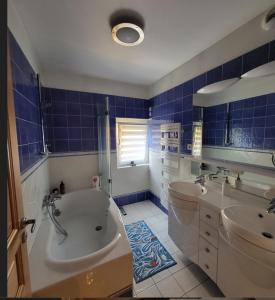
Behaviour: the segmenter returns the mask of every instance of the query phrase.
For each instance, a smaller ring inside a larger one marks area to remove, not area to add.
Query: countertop
[[[246,205],[255,206],[262,209],[266,209],[268,205],[269,200],[259,196],[260,195],[255,195],[245,192],[247,191],[242,191],[228,185],[226,189],[225,195],[223,195],[222,190],[222,186],[221,182],[206,182],[205,186],[207,190],[207,192],[205,195],[199,196],[200,205],[204,205],[209,207],[219,212],[226,207],[237,205]],[[261,194],[260,190],[258,190],[258,194]]]

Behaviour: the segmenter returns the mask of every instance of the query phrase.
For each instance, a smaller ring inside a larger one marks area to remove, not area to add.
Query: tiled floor
[[[134,296],[139,297],[221,297],[223,296],[219,289],[211,279],[196,265],[190,262],[177,247],[173,242],[168,235],[168,216],[150,201],[145,201],[124,206],[127,215],[122,217],[126,225],[127,224],[140,220],[144,220],[150,228],[156,235],[160,241],[173,257],[177,261],[177,265],[171,267],[156,274],[150,278],[137,284],[133,279],[134,291]]]

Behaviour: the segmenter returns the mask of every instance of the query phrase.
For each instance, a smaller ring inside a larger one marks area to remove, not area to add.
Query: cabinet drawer
[[[199,240],[199,257],[202,256],[206,258],[216,264],[217,262],[217,249],[213,246],[206,240],[204,238],[200,237]]]
[[[208,253],[207,253],[204,251],[203,251],[199,253],[199,265],[211,279],[215,282],[217,281],[217,257],[215,261],[209,257]]]
[[[200,211],[200,219],[210,225],[216,228],[218,228],[219,224],[219,215],[216,211],[212,210],[207,207],[203,206],[201,206]]]
[[[212,227],[200,220],[200,235],[204,238],[214,246],[217,248],[218,248],[218,240],[219,236],[218,235],[218,231]]]

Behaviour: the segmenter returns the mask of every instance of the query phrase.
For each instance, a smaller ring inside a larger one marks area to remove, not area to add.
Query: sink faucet
[[[275,213],[275,198],[273,198],[270,202],[270,204],[268,208],[267,209],[267,213]]]
[[[209,180],[213,180],[214,178],[218,178],[219,176],[217,175],[220,175],[223,171],[224,175],[229,172],[229,170],[223,167],[218,166],[216,167],[217,169],[216,173],[212,173],[208,174],[208,176]]]
[[[205,183],[205,175],[199,175],[201,176],[197,176],[195,181],[194,182],[195,184],[200,183],[203,187]]]

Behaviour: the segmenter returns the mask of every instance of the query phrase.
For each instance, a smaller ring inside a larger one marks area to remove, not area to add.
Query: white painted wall
[[[71,155],[65,154],[60,156],[54,155],[49,158],[50,186],[51,190],[56,187],[59,188],[60,182],[63,181],[65,185],[65,191],[68,192],[80,189],[87,188],[91,187],[91,179],[93,175],[98,175],[98,154],[75,155]]]
[[[239,28],[195,57],[186,63],[180,66],[155,83],[150,87],[150,98],[193,78],[224,63],[260,46],[274,39],[275,39],[275,30],[266,31],[261,28],[261,22],[263,15],[262,14]]]
[[[49,158],[50,186],[51,190],[56,187],[59,187],[60,182],[64,180],[66,192],[91,187],[91,177],[94,175],[98,175],[98,155],[96,154],[76,155],[77,154],[71,155],[66,154],[62,155],[54,155]],[[117,168],[117,159],[116,152],[111,152],[111,172],[113,182],[112,187],[112,192],[113,196],[121,195],[149,189],[150,187],[149,172],[149,166],[140,166],[125,168]]]
[[[36,53],[35,52],[31,44],[30,43],[29,36],[21,19],[12,1],[8,0],[10,1],[7,1],[8,7],[8,26],[21,48],[26,57],[33,68],[38,74],[40,69],[40,68]]]
[[[113,180],[112,187],[112,192],[113,196],[121,195],[150,189],[150,185],[149,166],[147,165],[131,167],[121,168],[117,168],[117,153],[112,151],[111,156],[111,168],[112,182]]]
[[[28,253],[30,253],[32,247],[35,239],[43,217],[42,208],[42,203],[45,195],[49,194],[49,174],[48,161],[47,159],[37,164],[26,173],[29,173],[22,176],[22,188],[23,202],[24,216],[28,219],[36,219],[36,227],[34,233],[30,232],[32,226],[27,226],[26,230],[28,235],[27,243]]]
[[[116,81],[98,78],[94,77],[86,76],[80,74],[48,73],[43,73],[42,71],[41,76],[42,84],[46,87],[57,88],[87,92],[99,93],[112,95],[132,97],[147,99],[149,98],[149,88],[146,86],[132,84]]]
[[[161,162],[161,155],[160,151],[156,151],[150,150],[149,153],[149,157],[150,185],[150,189],[154,194],[160,198],[161,188],[162,177],[161,176],[162,167]],[[170,181],[181,180],[189,180],[193,178],[192,174],[191,173],[191,160],[181,157],[180,159],[180,163],[179,176],[178,178],[171,176]]]
[[[33,47],[30,42],[29,35],[14,5],[12,0],[8,0],[8,26],[18,43],[23,52],[35,71],[35,72],[40,73],[40,78],[43,86],[57,88],[87,92],[101,93],[113,95],[133,97],[145,99],[149,99],[149,87],[144,85],[139,85],[93,77],[82,75],[84,74],[52,73],[45,73],[40,66],[38,57]]]

